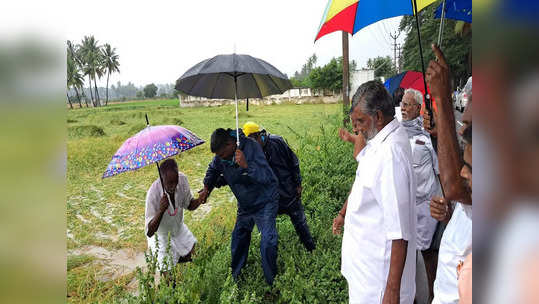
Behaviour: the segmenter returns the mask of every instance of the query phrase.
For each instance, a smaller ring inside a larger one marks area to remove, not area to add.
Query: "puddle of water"
[[[146,266],[144,252],[136,252],[131,249],[122,249],[114,251],[110,251],[102,247],[94,246],[85,246],[85,247],[71,251],[70,254],[79,255],[84,254],[93,256],[99,260],[96,262],[104,266],[98,278],[99,280],[104,281],[114,280],[118,278],[129,274],[136,270],[137,267],[141,267],[142,269],[146,269]]]

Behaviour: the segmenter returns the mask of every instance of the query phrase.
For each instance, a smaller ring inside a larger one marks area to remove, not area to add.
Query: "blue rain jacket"
[[[235,163],[232,164],[224,161],[216,155],[209,165],[203,183],[209,188],[220,187],[228,184],[238,201],[238,212],[243,213],[250,213],[261,209],[267,203],[277,204],[279,199],[277,187],[278,181],[267,161],[263,151],[259,144],[254,140],[244,136],[240,128],[240,143],[239,148],[244,154],[248,165],[248,169],[243,169]],[[231,134],[235,137],[235,133]]]
[[[296,201],[297,193],[297,187],[301,185],[301,178],[299,161],[296,155],[290,148],[286,142],[281,136],[270,134],[265,140],[265,144],[263,150],[269,164],[277,178],[279,183],[278,190],[280,198],[280,205],[283,207],[287,207]]]

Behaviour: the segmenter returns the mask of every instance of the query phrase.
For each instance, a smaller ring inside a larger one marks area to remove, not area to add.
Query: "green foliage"
[[[444,27],[442,44],[441,48],[445,56],[453,75],[455,85],[463,86],[471,73],[471,34],[461,36],[455,32],[456,21],[446,18]],[[410,70],[421,71],[421,64],[415,18],[414,16],[404,16],[399,26],[400,30],[405,31],[407,35],[403,48],[402,57],[404,70]],[[419,19],[422,45],[425,68],[427,68],[429,61],[435,59],[430,46],[433,43],[437,43],[440,21],[440,19],[435,19],[434,16],[436,5],[430,5],[419,13]]]
[[[308,58],[306,63],[302,66],[301,72],[295,71],[294,76],[289,79],[294,87],[311,87],[310,81],[309,80],[309,76],[311,72],[315,67],[317,62],[317,58],[316,54],[314,54]]]
[[[375,76],[376,78],[383,77],[386,79],[395,75],[396,73],[395,67],[390,56],[382,57],[383,56],[379,56],[377,57],[368,59],[367,64],[367,68],[375,70]]]
[[[87,255],[77,255],[79,256],[72,255],[68,255],[67,260],[67,271],[69,271],[73,269],[88,263],[94,260],[95,259],[91,256]]]
[[[125,125],[126,123],[124,121],[117,119],[112,119],[110,122],[111,125],[122,126],[120,125]]]
[[[155,97],[158,89],[156,85],[152,83],[147,85],[146,85],[143,90],[144,92],[144,97],[148,98],[152,98]]]
[[[312,70],[308,78],[311,85],[310,87],[316,89],[328,90],[335,91],[341,91],[343,84],[343,61],[341,56],[337,58],[332,58],[329,63],[321,67],[317,67]],[[349,70],[354,71],[357,65],[355,61],[352,60],[350,63]]]
[[[105,135],[105,134],[104,130],[100,127],[93,125],[82,125],[78,126],[72,126],[68,128],[68,136],[71,138],[92,137],[100,137]]]

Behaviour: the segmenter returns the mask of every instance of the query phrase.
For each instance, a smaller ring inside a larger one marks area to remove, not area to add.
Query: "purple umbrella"
[[[204,143],[204,141],[188,130],[182,127],[174,125],[152,126],[148,123],[147,127],[132,137],[126,140],[114,155],[102,177],[105,178],[129,171],[135,170],[150,164],[156,163],[159,169],[158,162],[169,157],[193,148]]]

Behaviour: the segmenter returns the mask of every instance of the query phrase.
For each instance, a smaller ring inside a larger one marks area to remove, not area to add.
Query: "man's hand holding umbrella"
[[[235,161],[237,165],[244,169],[247,169],[248,167],[247,161],[246,161],[244,153],[239,149],[236,149],[235,154]]]

